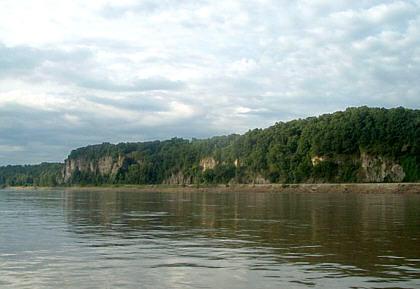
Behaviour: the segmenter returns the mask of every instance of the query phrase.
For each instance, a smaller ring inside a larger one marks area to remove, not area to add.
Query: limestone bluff
[[[204,139],[195,139],[189,140],[178,138],[162,141],[111,144],[106,143],[79,148],[72,151],[64,163],[45,163],[38,165],[0,167],[0,186],[28,186],[127,184],[255,184],[282,183],[342,183],[381,182],[420,182],[420,110],[407,109],[401,107],[392,109],[360,107],[323,115],[285,122],[279,122],[268,128],[250,130],[243,135],[235,134]]]
[[[406,175],[402,166],[391,159],[381,156],[372,156],[362,151],[359,158],[354,156],[346,157],[341,156],[334,158],[313,157],[317,159],[327,160],[331,162],[338,163],[351,162],[352,164],[360,167],[357,177],[357,182],[371,182],[375,183],[386,182],[402,182]],[[62,176],[63,183],[70,181],[75,171],[90,175],[97,176],[104,178],[114,178],[122,171],[128,171],[130,164],[136,163],[141,166],[141,160],[134,160],[130,154],[126,156],[120,156],[115,160],[108,156],[103,157],[96,162],[87,160],[81,158],[73,160],[66,160]],[[186,174],[182,170],[178,170],[163,181],[164,184],[174,185],[191,184],[195,184],[193,176]],[[213,170],[218,164],[214,158],[210,157],[206,157],[200,161],[200,170],[203,174],[207,169]],[[258,174],[248,178],[248,181],[243,183],[268,184],[271,182]],[[318,181],[323,182],[323,180],[315,180],[310,178],[305,182],[312,183]],[[232,178],[228,182],[238,183],[236,179]],[[318,160],[315,165],[320,164]],[[234,165],[238,162],[236,159]]]
[[[91,184],[114,183],[143,184],[247,183],[294,183],[357,182],[388,182],[419,181],[420,177],[419,145],[420,141],[420,111],[401,108],[392,109],[359,107],[341,112],[276,124],[268,128],[251,130],[243,135],[230,135],[201,140],[188,140],[177,138],[165,141],[93,145],[73,151],[65,162],[64,168],[59,178],[61,182],[75,184],[82,183]]]

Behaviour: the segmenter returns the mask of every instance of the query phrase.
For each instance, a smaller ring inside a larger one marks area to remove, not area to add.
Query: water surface
[[[420,194],[292,194],[272,193],[136,192],[42,191],[0,190],[0,288],[11,288],[420,288]]]

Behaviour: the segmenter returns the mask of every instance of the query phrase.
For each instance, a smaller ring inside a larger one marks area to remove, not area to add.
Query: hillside
[[[12,165],[0,167],[0,186],[56,186],[60,182],[61,184],[61,172],[63,171],[64,165],[63,163],[44,163],[37,165],[23,165],[25,166],[17,165]]]
[[[56,164],[48,168],[49,182],[66,185],[89,184],[93,185],[122,183],[127,184],[162,184],[271,183],[403,182],[418,182],[420,178],[420,111],[402,108],[391,109],[359,107],[340,112],[286,122],[280,122],[268,128],[251,130],[243,135],[234,135],[215,137],[203,140],[188,140],[177,138],[165,141],[93,145],[73,150],[65,161],[64,165]],[[11,179],[16,178],[9,170],[14,167],[0,167],[0,184],[12,184]],[[37,168],[38,176],[32,176],[32,184],[41,184],[40,172],[37,166],[25,166]],[[21,181],[17,184],[22,185],[24,172],[19,172]],[[32,185],[30,178],[26,178],[27,185]]]

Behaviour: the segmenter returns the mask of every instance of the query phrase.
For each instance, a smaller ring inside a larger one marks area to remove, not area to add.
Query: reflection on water
[[[54,287],[75,288],[254,288],[420,288],[420,262],[419,246],[420,231],[420,195],[315,194],[243,193],[214,193],[192,192],[171,193],[40,191],[0,191],[0,286],[15,288]]]

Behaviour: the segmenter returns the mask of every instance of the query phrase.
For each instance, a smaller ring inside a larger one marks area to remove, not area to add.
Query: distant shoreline
[[[223,185],[204,185],[200,186],[194,185],[134,185],[84,186],[62,187],[44,187],[24,186],[6,187],[2,189],[17,190],[59,190],[82,191],[121,191],[144,192],[148,191],[163,192],[170,192],[174,191],[179,192],[185,191],[190,192],[249,192],[262,193],[266,192],[281,193],[359,193],[370,194],[368,193],[385,194],[420,193],[420,183],[336,183],[322,184],[247,184]]]

